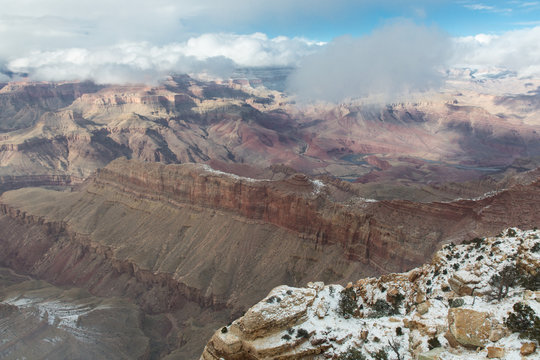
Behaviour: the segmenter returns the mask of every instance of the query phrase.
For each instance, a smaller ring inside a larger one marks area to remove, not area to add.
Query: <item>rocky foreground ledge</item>
[[[540,338],[540,230],[523,231],[511,228],[495,237],[474,239],[459,245],[449,244],[435,254],[432,262],[405,273],[384,275],[378,278],[366,278],[346,286],[309,283],[306,288],[280,286],[273,289],[266,298],[251,308],[240,318],[216,331],[204,350],[201,360],[223,359],[227,360],[240,359],[381,359],[392,360],[421,359],[425,360],[446,359],[481,359],[490,358],[513,359],[537,359],[540,355],[536,349]]]

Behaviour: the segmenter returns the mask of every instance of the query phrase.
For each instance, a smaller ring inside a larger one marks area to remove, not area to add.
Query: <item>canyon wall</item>
[[[479,200],[463,200],[451,203],[414,203],[406,201],[369,201],[346,191],[346,187],[296,174],[282,180],[253,179],[220,172],[200,164],[168,165],[117,159],[72,191],[56,191],[39,188],[28,188],[5,192],[0,199],[0,265],[61,285],[82,287],[99,296],[123,296],[133,299],[147,314],[174,313],[176,317],[193,311],[195,321],[206,319],[204,329],[186,337],[179,349],[192,355],[201,349],[205,338],[217,324],[215,318],[222,322],[239,315],[272,288],[280,284],[301,285],[314,280],[343,283],[358,278],[391,271],[407,270],[428,260],[441,243],[470,239],[482,233],[495,235],[510,224],[530,228],[540,223],[537,205],[540,201],[540,180],[518,185]]]

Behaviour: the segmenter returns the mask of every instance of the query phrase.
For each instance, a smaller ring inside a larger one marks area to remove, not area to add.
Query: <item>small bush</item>
[[[515,237],[517,234],[515,230],[511,228],[507,230],[507,236],[511,237]]]
[[[540,290],[540,271],[539,271],[534,275],[530,275],[526,274],[521,277],[521,284],[525,289],[533,291],[537,291]]]
[[[478,249],[479,248],[481,247],[485,239],[476,237],[470,240],[466,240],[461,244],[467,245],[471,244],[475,246],[474,247]]]
[[[287,334],[286,334],[282,336],[282,340],[283,339],[287,341],[291,339],[291,336]]]
[[[371,317],[378,318],[386,316],[394,315],[396,313],[396,309],[384,300],[382,299],[378,299],[372,308],[374,312],[371,315]]]
[[[276,296],[272,296],[267,299],[266,298],[266,302],[270,304],[276,302],[274,301],[279,302],[282,301],[280,300],[282,299]]]
[[[459,270],[460,265],[458,263],[454,263],[452,267],[453,267],[453,269],[457,271],[458,270]]]
[[[352,287],[342,290],[340,294],[341,298],[339,302],[339,306],[340,312],[342,316],[347,317],[352,316],[356,312],[357,306],[357,297],[356,293]]]
[[[309,338],[310,335],[305,329],[301,328],[299,329],[298,329],[296,337],[299,338]]]
[[[387,349],[379,349],[377,352],[373,353],[371,353],[371,357],[372,356],[374,360],[388,360],[388,354],[386,350]]]
[[[489,284],[494,288],[490,294],[491,298],[495,299],[499,301],[504,298],[508,295],[509,288],[515,286],[517,281],[520,277],[520,273],[515,266],[508,265],[503,268],[498,274],[494,274],[490,279]]]
[[[428,346],[429,350],[431,350],[435,348],[440,347],[442,346],[440,342],[436,336],[431,338],[428,341]]]
[[[292,295],[293,293],[293,291],[291,290],[287,290],[286,293],[288,295]]]
[[[287,330],[288,334],[293,335],[295,332],[296,331],[292,328],[288,328]]]
[[[366,360],[366,358],[362,353],[360,350],[351,347],[349,348],[348,348],[346,352],[341,354],[338,358],[338,360]]]
[[[538,242],[536,243],[535,243],[531,250],[533,252],[540,252],[540,243]]]
[[[401,327],[397,327],[396,330],[396,335],[398,336],[402,336],[403,334],[402,328]]]
[[[454,299],[449,299],[449,305],[451,308],[455,308],[460,307],[464,305],[464,300],[461,298],[456,298]]]
[[[442,286],[442,288],[441,288],[443,292],[449,292],[451,290],[449,286],[445,285],[446,286]]]
[[[540,342],[540,319],[531,307],[523,303],[518,302],[514,304],[513,308],[514,312],[509,314],[508,318],[505,321],[506,326],[513,332],[518,332],[521,338],[526,338]]]
[[[221,333],[227,333],[228,331],[227,327],[223,327],[221,330]]]

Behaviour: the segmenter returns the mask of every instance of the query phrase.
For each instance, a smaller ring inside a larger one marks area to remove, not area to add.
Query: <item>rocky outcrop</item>
[[[377,278],[362,279],[345,287],[312,282],[305,288],[278,287],[243,316],[215,332],[201,356],[202,360],[233,359],[301,359],[311,356],[316,359],[369,358],[388,358],[437,360],[450,359],[515,358],[535,352],[536,342],[523,344],[523,338],[537,339],[540,329],[537,324],[528,323],[523,314],[516,314],[520,308],[528,308],[528,318],[540,319],[540,299],[533,296],[524,287],[537,287],[538,284],[523,285],[525,280],[538,275],[525,269],[518,270],[522,280],[511,282],[508,296],[497,300],[492,297],[498,287],[495,279],[509,267],[516,268],[518,258],[528,256],[540,267],[540,230],[524,231],[510,229],[499,237],[485,238],[469,245],[447,246],[437,253],[433,262],[403,274],[387,274]],[[459,297],[448,285],[448,280],[454,277],[459,267],[462,280],[473,279],[484,295]],[[251,332],[241,325],[252,319],[254,314],[258,314],[257,332]],[[308,292],[307,296],[299,304],[295,295]],[[524,321],[517,325],[509,320],[512,316]],[[479,276],[480,279],[465,276],[465,272]],[[276,317],[277,309],[281,309],[281,317]],[[496,253],[496,249],[504,249],[503,253]],[[321,315],[320,308],[326,309]]]

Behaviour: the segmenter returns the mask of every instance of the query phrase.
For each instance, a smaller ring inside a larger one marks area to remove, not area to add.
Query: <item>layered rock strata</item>
[[[281,284],[298,285],[313,280],[342,283],[361,276],[408,269],[426,261],[442,242],[468,240],[483,231],[493,234],[512,222],[525,226],[539,222],[538,213],[534,210],[540,199],[539,183],[520,184],[482,199],[443,203],[420,204],[403,201],[369,201],[346,191],[347,187],[295,174],[280,180],[253,179],[220,172],[201,164],[167,165],[118,159],[89,179],[75,191],[63,192],[34,188],[6,192],[1,196],[0,212],[0,264],[57,284],[82,286],[95,295],[109,296],[115,295],[131,297],[148,313],[180,312],[193,306],[227,314],[239,314],[273,287]],[[508,211],[515,203],[520,203],[521,211]],[[197,346],[197,339],[193,340],[185,346]]]

